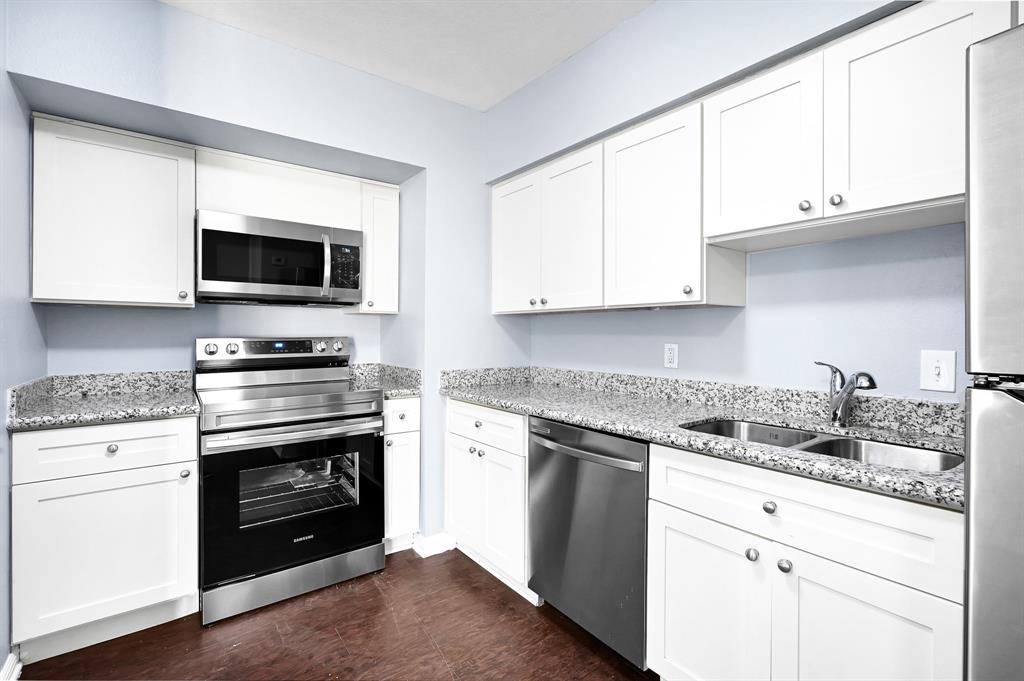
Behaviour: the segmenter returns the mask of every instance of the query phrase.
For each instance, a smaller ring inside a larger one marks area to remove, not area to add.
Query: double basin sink
[[[718,420],[698,425],[681,427],[693,431],[732,438],[747,442],[770,445],[857,461],[870,464],[889,466],[925,472],[939,472],[949,470],[963,463],[963,456],[934,450],[905,446],[789,428],[736,420]]]

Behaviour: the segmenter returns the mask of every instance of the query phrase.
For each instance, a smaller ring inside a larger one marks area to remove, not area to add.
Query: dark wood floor
[[[456,550],[425,560],[408,551],[388,556],[386,570],[204,627],[192,616],[24,667],[23,679],[584,679],[649,679],[657,676],[642,673],[548,605],[536,609]]]

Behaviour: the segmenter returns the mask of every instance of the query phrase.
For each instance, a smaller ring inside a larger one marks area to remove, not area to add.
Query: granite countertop
[[[713,405],[682,400],[596,390],[569,385],[521,383],[498,385],[443,385],[441,392],[451,398],[509,411],[563,422],[817,479],[963,512],[964,506],[964,465],[937,474],[864,463],[780,447],[743,442],[737,439],[689,431],[685,427],[719,419],[738,419],[840,435],[846,435],[963,454],[963,437],[957,436],[862,426],[844,428],[831,427],[822,419],[799,415],[789,415],[763,410]]]
[[[193,391],[191,371],[166,371],[162,372],[135,372],[119,374],[91,374],[71,376],[50,376],[11,389],[7,427],[10,432],[192,416],[199,414],[199,404]]]
[[[381,388],[386,399],[417,397],[421,396],[421,370],[385,364],[367,363],[367,364],[352,364],[353,376],[352,389],[356,390]]]

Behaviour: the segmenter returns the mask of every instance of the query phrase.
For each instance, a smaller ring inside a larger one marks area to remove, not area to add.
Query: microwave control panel
[[[360,289],[360,247],[354,246],[331,244],[331,288],[348,289]]]

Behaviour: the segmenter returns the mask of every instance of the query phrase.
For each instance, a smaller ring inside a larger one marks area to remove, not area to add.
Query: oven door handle
[[[325,297],[330,295],[331,277],[331,243],[330,238],[326,232],[321,235],[324,254],[324,270],[322,284],[321,296]]]
[[[323,428],[298,430],[294,432],[234,437],[228,435],[203,437],[203,455],[213,454],[251,448],[255,446],[270,446],[292,444],[325,439],[341,435],[379,434],[383,432],[383,421],[380,419],[361,423]]]

